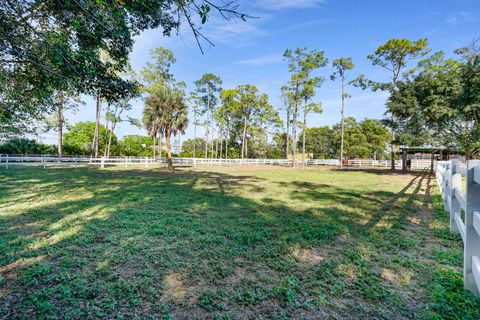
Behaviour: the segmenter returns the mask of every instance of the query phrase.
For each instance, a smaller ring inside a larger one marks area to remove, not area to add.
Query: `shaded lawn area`
[[[412,319],[457,318],[480,319],[480,301],[462,290],[462,241],[448,231],[448,215],[444,213],[434,178],[423,172],[400,175],[378,170],[364,171],[338,171],[318,168],[298,169],[275,167],[250,167],[220,168],[207,167],[194,170],[184,169],[171,173],[156,169],[15,168],[0,172],[0,317],[5,319],[24,318],[68,318],[263,319],[376,318]]]

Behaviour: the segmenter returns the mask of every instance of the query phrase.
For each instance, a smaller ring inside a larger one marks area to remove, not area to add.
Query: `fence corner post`
[[[477,230],[480,230],[480,200],[480,174],[480,160],[467,160],[466,183],[466,191],[465,196],[466,200],[465,223],[464,259],[464,288],[470,291],[478,297],[480,294],[479,290],[480,282],[480,264],[479,260],[480,256],[480,236]]]

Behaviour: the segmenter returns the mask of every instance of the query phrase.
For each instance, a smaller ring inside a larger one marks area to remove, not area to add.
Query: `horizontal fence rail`
[[[440,161],[435,164],[435,169],[436,179],[439,186],[444,204],[444,208],[450,215],[450,228],[452,232],[460,234],[464,247],[464,262],[463,266],[464,280],[464,288],[472,292],[477,296],[480,296],[480,160],[473,160],[467,161],[465,166],[458,160]]]
[[[8,166],[37,165],[45,167],[57,165],[72,166],[78,167],[87,165],[100,167],[121,165],[125,166],[136,165],[143,165],[147,167],[154,165],[166,165],[166,158],[158,159],[146,157],[125,157],[95,158],[83,156],[69,156],[61,157],[46,155],[4,155],[0,154],[0,167],[10,168]],[[172,158],[173,166],[178,166],[217,165],[221,166],[236,165],[270,165],[291,166],[294,161],[285,159],[236,159],[204,158],[184,158],[176,157]],[[346,161],[343,166],[350,167],[371,167],[388,168],[391,164],[390,160],[356,159]],[[310,166],[340,166],[340,161],[337,159],[310,159],[305,161],[305,165]],[[431,161],[422,159],[413,159],[411,165],[411,169],[424,169],[431,167]],[[396,166],[402,169],[402,161],[396,161]],[[302,165],[303,161],[299,159],[295,161],[295,165]]]

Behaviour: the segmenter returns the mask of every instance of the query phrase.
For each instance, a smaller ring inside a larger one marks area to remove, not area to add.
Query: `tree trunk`
[[[196,158],[196,125],[197,127],[196,123],[196,119],[195,118],[194,129],[194,137],[193,152],[193,158]]]
[[[112,137],[114,133],[114,131],[116,127],[116,122],[112,122],[112,125],[111,129],[109,133],[109,137],[106,156],[108,158],[110,157],[110,153],[111,147]]]
[[[162,161],[162,146],[163,134],[163,130],[159,130],[158,137],[158,152],[160,161]]]
[[[167,162],[168,170],[170,171],[174,171],[172,159],[171,154],[171,132],[169,128],[168,127],[165,131],[166,150],[167,156]]]
[[[217,138],[215,144],[215,158],[218,158],[218,149],[219,135],[217,135]]]
[[[204,158],[208,158],[208,140],[209,128],[208,124],[209,120],[208,111],[207,109],[207,119],[205,123],[205,153]]]
[[[153,138],[153,148],[152,146],[153,154],[153,159],[155,159],[156,153],[156,133]]]
[[[265,155],[264,153],[265,159],[267,159],[268,147],[268,128],[266,125],[265,130]]]
[[[286,155],[286,159],[288,159],[289,151],[289,145],[290,141],[289,136],[289,129],[290,115],[290,111],[288,108],[287,112],[287,116],[286,131],[286,148],[285,152]]]
[[[395,146],[394,142],[395,138],[395,132],[393,127],[392,127],[391,134],[392,141],[391,144],[391,170],[394,171],[395,171]],[[392,126],[394,125],[394,117],[392,113]]]
[[[106,120],[105,129],[106,127],[105,136],[105,141],[108,141],[109,137],[109,131],[108,129],[109,125],[108,114],[110,111],[110,106],[111,105],[107,104],[107,108],[105,113],[106,115]],[[104,153],[104,157],[107,157],[107,148],[105,148]]]
[[[225,146],[225,159],[228,159],[228,136],[225,140],[226,145]]]
[[[213,121],[213,117],[212,115],[211,130],[212,128],[211,133],[211,158],[214,158],[214,132]]]
[[[62,149],[63,141],[63,129],[64,121],[63,110],[64,106],[63,95],[64,94],[60,93],[58,99],[57,122],[58,140],[58,145],[57,149],[59,158],[62,158],[63,154],[63,147]]]
[[[292,142],[291,146],[292,150],[292,166],[295,166],[296,147],[296,135],[297,117],[298,109],[296,106],[293,113],[292,136]]]
[[[244,125],[242,139],[242,148],[241,157],[243,160],[246,155],[246,141],[247,123],[247,117],[245,114],[244,119]]]
[[[99,152],[99,139],[100,119],[101,105],[100,100],[100,96],[101,95],[97,94],[96,101],[96,118],[94,135],[93,140],[92,156],[95,158],[98,158]]]
[[[305,106],[304,113],[303,130],[303,135],[302,158],[302,166],[305,167],[305,159],[306,145],[305,141],[306,135],[306,131],[307,125],[306,127],[307,119],[307,110]]]
[[[220,159],[222,159],[223,151],[223,140],[224,138],[222,134],[220,141]]]
[[[345,99],[344,92],[344,79],[342,76],[342,93],[341,116],[341,139],[340,158],[340,169],[343,169],[343,159],[344,139],[344,97]]]

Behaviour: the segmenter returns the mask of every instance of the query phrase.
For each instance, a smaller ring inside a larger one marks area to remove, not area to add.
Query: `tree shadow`
[[[378,283],[381,279],[380,271],[370,274],[367,267],[378,268],[374,255],[414,250],[402,236],[377,224],[387,215],[398,223],[405,223],[405,212],[396,204],[408,202],[408,198],[419,193],[425,174],[418,174],[398,193],[375,190],[364,192],[305,181],[276,182],[272,184],[281,197],[260,197],[256,200],[241,193],[260,195],[270,181],[257,176],[183,170],[171,173],[162,169],[148,170],[112,170],[78,169],[72,174],[71,168],[40,171],[20,170],[6,177],[6,184],[0,188],[0,231],[2,235],[0,265],[0,318],[28,317],[93,318],[131,317],[135,316],[156,318],[169,314],[179,318],[205,318],[234,312],[246,317],[261,313],[270,318],[279,314],[316,316],[321,308],[328,314],[334,314],[331,306],[319,304],[322,294],[337,290],[348,292],[346,297],[332,293],[338,303],[353,308],[349,303],[364,299],[364,315],[374,315],[380,307],[389,316],[413,316],[417,309],[407,306],[415,298],[414,294],[378,296],[365,289],[364,284],[384,293],[394,289],[406,292],[398,283]],[[346,279],[340,268],[345,265],[357,270],[354,278]],[[419,207],[411,202],[408,211],[412,215]],[[10,209],[23,200],[22,209]],[[284,197],[294,201],[294,205],[285,203]],[[295,206],[302,203],[309,203],[310,207]],[[406,308],[398,312],[398,304]],[[416,184],[413,193],[406,194]],[[330,282],[336,280],[340,287]]]

